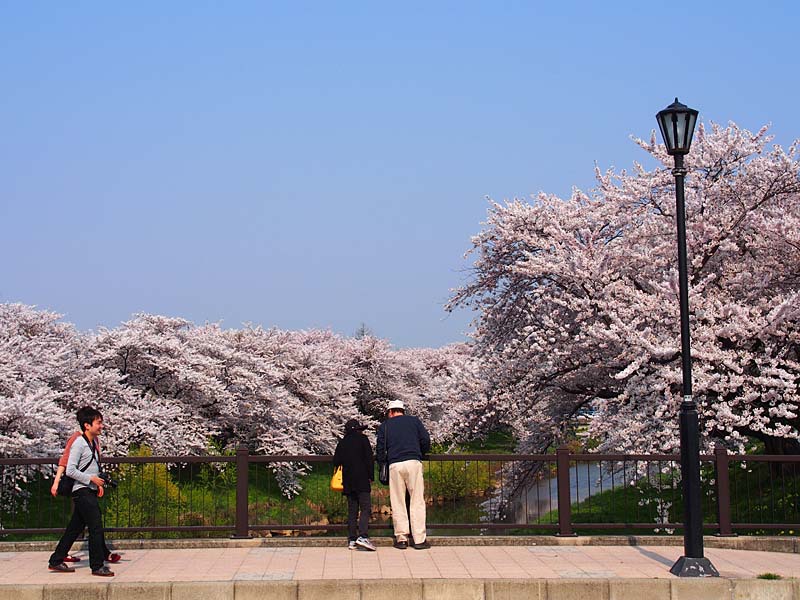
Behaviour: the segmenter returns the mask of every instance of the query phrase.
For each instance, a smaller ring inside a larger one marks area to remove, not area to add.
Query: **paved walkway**
[[[123,550],[123,561],[111,567],[118,576],[106,579],[91,576],[86,552],[78,553],[83,559],[72,574],[51,573],[47,569],[48,552],[0,552],[0,585],[101,582],[263,581],[345,579],[554,579],[673,578],[668,569],[679,556],[681,548],[669,546],[435,546],[429,550],[399,550],[381,545],[376,552],[352,551],[344,547],[317,547],[145,549]],[[724,578],[753,578],[767,571],[788,578],[800,578],[800,554],[712,548],[706,548],[706,554]]]

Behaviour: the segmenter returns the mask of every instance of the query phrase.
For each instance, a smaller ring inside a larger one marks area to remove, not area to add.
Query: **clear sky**
[[[363,2],[0,2],[0,302],[21,302],[56,311],[83,330],[115,326],[142,311],[237,327],[246,322],[291,329],[322,327],[351,336],[362,322],[397,346],[436,346],[464,339],[472,316],[464,312],[448,316],[442,309],[451,289],[465,280],[471,262],[462,258],[486,216],[487,196],[500,201],[545,191],[567,196],[573,186],[592,188],[594,165],[627,167],[646,156],[628,138],[650,135],[655,113],[677,97],[701,112],[701,118],[755,129],[770,121],[778,143],[787,144],[800,135],[797,2]]]

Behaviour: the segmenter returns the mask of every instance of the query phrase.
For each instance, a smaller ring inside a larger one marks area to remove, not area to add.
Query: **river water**
[[[534,522],[541,516],[557,508],[558,499],[556,476],[538,482],[528,487],[525,493],[520,494],[513,502],[513,522],[522,524]],[[608,471],[602,469],[598,462],[574,464],[569,470],[570,490],[570,499],[571,503],[581,502],[590,496],[612,489],[612,482],[618,487],[621,482],[621,476],[617,473],[612,480],[612,474]]]

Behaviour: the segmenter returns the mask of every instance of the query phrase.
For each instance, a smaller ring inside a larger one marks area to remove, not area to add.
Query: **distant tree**
[[[671,159],[654,137],[635,141],[662,165],[650,171],[637,163],[632,172],[597,172],[598,189],[588,195],[576,189],[568,200],[541,193],[532,204],[519,201],[491,205],[485,229],[472,240],[477,257],[472,280],[455,293],[449,306],[471,306],[477,311],[475,349],[484,364],[491,400],[483,408],[484,422],[509,424],[526,451],[540,451],[558,442],[566,424],[580,409],[594,408],[590,434],[604,440],[601,448],[625,451],[675,451],[679,446],[677,413],[681,399],[681,376],[674,191]],[[705,444],[717,439],[740,451],[753,438],[763,441],[768,452],[797,452],[800,402],[800,173],[795,144],[787,150],[770,144],[765,128],[754,134],[733,125],[700,127],[686,163],[689,171],[686,193],[694,386]]]
[[[362,322],[357,329],[354,335],[355,339],[360,340],[367,337],[375,337],[372,331],[366,324]]]

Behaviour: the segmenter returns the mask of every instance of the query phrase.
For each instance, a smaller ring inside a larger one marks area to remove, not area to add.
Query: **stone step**
[[[0,600],[292,600],[602,600],[800,600],[800,583],[797,579],[774,581],[754,579],[719,579],[485,579],[319,580],[289,581],[184,582],[160,583],[104,583],[24,585],[0,585]]]

